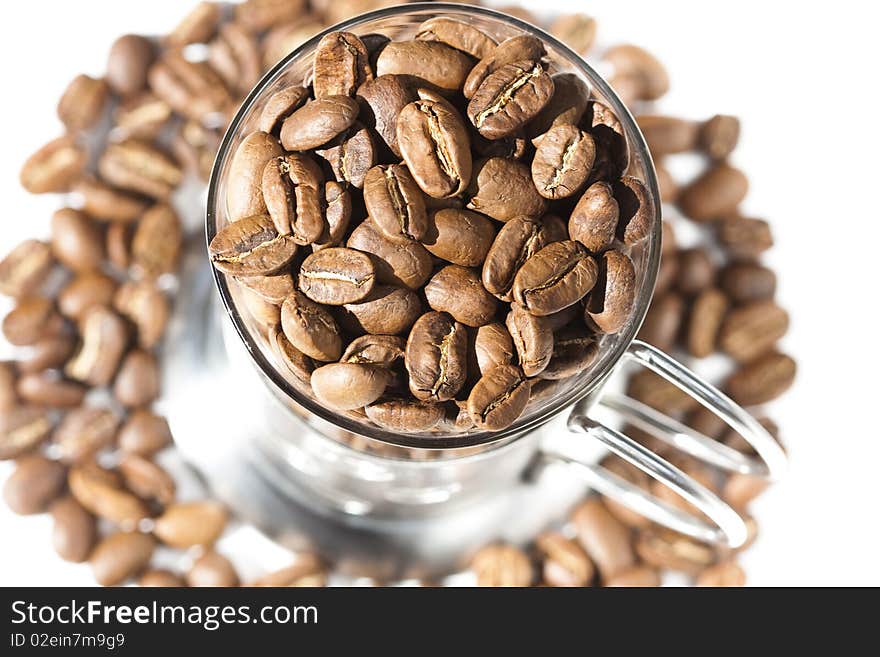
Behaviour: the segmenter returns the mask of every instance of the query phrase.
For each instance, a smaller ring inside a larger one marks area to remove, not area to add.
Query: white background
[[[875,12],[867,2],[796,3],[743,0],[735,3],[629,0],[589,3],[558,0],[552,5],[559,11],[586,11],[598,18],[603,43],[630,41],[652,50],[671,70],[673,89],[660,108],[700,119],[721,111],[742,116],[744,136],[734,160],[748,172],[752,185],[745,211],[770,219],[778,241],[768,260],[782,273],[778,298],[793,314],[793,327],[783,345],[801,364],[796,388],[772,409],[791,452],[791,474],[754,506],[763,533],[758,544],[743,558],[751,585],[880,584],[877,465],[880,459],[876,346],[880,230],[876,72],[880,51],[877,46]],[[143,2],[30,0],[0,22],[0,58],[4,91],[0,107],[0,252],[4,253],[25,236],[46,236],[54,199],[29,197],[16,183],[21,160],[60,130],[53,108],[67,81],[77,73],[102,74],[107,49],[115,36],[127,32],[160,33],[171,28],[191,3],[174,0]],[[0,585],[90,584],[88,570],[60,562],[50,550],[48,519],[15,517],[0,504]],[[9,471],[0,465],[0,480]]]

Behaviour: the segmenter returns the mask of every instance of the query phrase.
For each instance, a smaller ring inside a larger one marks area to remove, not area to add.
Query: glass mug
[[[439,15],[467,22],[500,41],[511,36],[532,33],[546,44],[551,73],[572,72],[586,82],[594,99],[607,105],[619,118],[630,153],[627,174],[642,180],[654,201],[653,232],[630,252],[636,271],[636,299],[630,319],[621,332],[601,337],[599,355],[587,370],[532,398],[520,418],[511,427],[498,432],[472,431],[462,434],[443,430],[426,435],[398,434],[381,429],[356,412],[338,412],[322,406],[303,383],[285,374],[260,326],[250,315],[238,284],[215,270],[214,277],[229,319],[224,328],[228,351],[250,361],[257,377],[235,383],[261,387],[260,408],[250,416],[260,425],[252,431],[275,474],[311,505],[365,522],[418,517],[449,512],[487,496],[501,495],[525,475],[548,465],[561,463],[576,471],[592,488],[661,524],[704,541],[736,547],[746,542],[747,530],[741,517],[716,495],[664,459],[618,431],[590,417],[590,412],[601,407],[679,450],[718,468],[773,480],[784,470],[785,458],[780,447],[755,419],[723,394],[658,349],[634,339],[650,303],[660,260],[661,220],[657,182],[648,149],[631,115],[610,87],[583,59],[549,34],[521,20],[487,9],[457,4],[419,3],[392,7],[361,15],[331,28],[361,35],[379,33],[396,39],[412,37],[421,22]],[[264,77],[240,107],[224,138],[213,169],[208,193],[207,242],[227,224],[226,195],[231,158],[241,141],[255,129],[263,105],[274,92],[307,79],[321,33],[292,52]],[[626,362],[640,364],[672,382],[726,422],[752,445],[758,457],[748,456],[707,437],[637,401],[605,389],[612,374]],[[583,440],[582,433],[677,492],[704,515],[688,514],[595,464],[605,450],[565,450],[565,442],[582,447]],[[233,344],[240,338],[244,351]]]

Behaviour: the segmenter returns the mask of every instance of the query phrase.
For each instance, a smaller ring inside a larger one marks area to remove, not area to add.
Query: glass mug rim
[[[392,6],[361,14],[323,30],[293,50],[266,73],[243,101],[226,130],[213,165],[208,188],[206,215],[206,239],[208,245],[216,234],[221,173],[231,154],[232,143],[255,104],[270,86],[301,56],[312,54],[321,38],[332,31],[346,31],[378,20],[408,15],[430,14],[457,17],[476,16],[502,22],[538,37],[560,54],[579,76],[600,92],[603,103],[607,104],[621,122],[630,152],[642,163],[645,177],[644,183],[652,200],[653,212],[650,234],[647,241],[647,265],[643,283],[637,291],[630,321],[613,346],[600,355],[600,362],[590,373],[590,377],[506,429],[494,432],[486,431],[444,436],[397,433],[346,418],[305,395],[288,382],[265,357],[235,305],[225,275],[212,266],[212,274],[227,314],[249,355],[264,377],[299,406],[343,430],[394,446],[424,450],[448,450],[509,445],[512,440],[541,426],[560,413],[575,406],[597,390],[614,370],[635,338],[648,310],[659,270],[662,228],[660,195],[654,165],[642,133],[628,109],[609,85],[583,58],[566,45],[540,28],[517,18],[492,9],[457,3],[419,2]],[[482,456],[483,452],[469,456]]]

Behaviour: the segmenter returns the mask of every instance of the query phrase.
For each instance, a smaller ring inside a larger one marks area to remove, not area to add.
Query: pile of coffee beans
[[[57,109],[65,131],[29,157],[22,170],[21,182],[31,193],[60,193],[65,206],[52,217],[48,239],[28,239],[0,259],[0,292],[15,304],[2,323],[3,336],[18,349],[15,360],[0,363],[0,459],[15,462],[2,490],[7,506],[19,514],[50,513],[53,520],[52,545],[63,560],[90,563],[97,581],[108,586],[134,581],[146,586],[238,586],[243,582],[232,560],[214,545],[230,523],[223,505],[208,499],[178,499],[179,482],[163,465],[175,454],[167,421],[151,409],[160,391],[161,342],[173,298],[177,260],[187,233],[171,203],[171,195],[189,176],[207,176],[226,122],[259,75],[305,39],[343,18],[387,3],[379,1],[250,0],[234,6],[202,1],[172,32],[160,39],[127,34],[112,44],[104,77],[77,76],[65,91]],[[719,383],[776,434],[776,425],[762,414],[763,404],[782,394],[794,378],[795,362],[776,348],[789,319],[775,303],[776,275],[759,260],[773,242],[768,222],[742,215],[739,208],[747,189],[746,177],[727,160],[738,140],[739,123],[723,115],[704,122],[649,115],[650,105],[667,91],[670,82],[661,64],[643,49],[625,44],[604,52],[614,71],[610,81],[637,114],[653,151],[669,216],[677,202],[676,231],[694,222],[707,227],[695,243],[677,246],[671,221],[666,223],[661,278],[642,336],[660,346],[697,359],[719,351],[730,361],[729,374]],[[471,570],[479,585],[655,586],[667,572],[683,573],[699,585],[743,585],[745,577],[733,551],[721,550],[661,528],[608,499],[592,496],[574,509],[568,522],[540,536],[528,550],[499,543],[474,554]],[[356,130],[342,146],[306,148],[336,171],[356,171],[409,172],[425,203],[425,230],[450,226],[479,238],[487,224],[498,235],[516,220],[469,221],[484,209],[437,205],[405,160],[351,169],[353,153],[362,153]],[[636,375],[628,393],[737,449],[749,450],[743,439],[655,376]],[[742,475],[723,476],[630,427],[626,432],[662,453],[750,518],[748,506],[765,488],[764,482]],[[338,225],[358,180],[328,174],[322,161],[323,188],[297,187],[298,198],[322,200],[322,234],[311,243],[314,256],[339,247]],[[363,334],[341,351],[342,362],[369,363],[406,359],[405,328],[380,329],[381,314],[362,313]],[[325,585],[331,567],[317,555],[299,554],[289,566],[246,583],[267,586]],[[502,321],[479,326],[481,348],[470,353],[487,363],[505,358],[528,378]],[[573,15],[554,20],[550,31],[586,56],[593,44],[597,26],[589,16]],[[432,275],[436,258],[467,270],[484,264],[486,255],[463,244],[434,240],[427,267]],[[691,151],[705,154],[707,173],[680,188],[664,166],[668,158]],[[383,130],[403,106],[417,102],[443,108],[447,95],[437,92],[412,97],[370,128],[390,150],[397,131]],[[621,476],[687,509],[684,502],[617,458],[604,463]],[[265,276],[257,296],[281,304],[294,292],[290,281]],[[471,163],[484,157],[510,159],[516,150],[498,155],[487,142],[509,146],[508,138],[483,141],[474,137]],[[391,399],[369,406],[372,420],[392,426],[401,414]],[[445,23],[435,22],[421,45],[396,47],[444,51]],[[282,329],[277,335],[293,371],[311,372]],[[548,240],[547,245],[575,242],[594,253],[586,233],[568,224],[569,239]],[[407,291],[421,287],[427,278],[413,287],[401,279],[396,285],[395,307],[406,309]],[[565,340],[554,334],[555,347],[582,351],[577,335]],[[291,231],[308,231],[313,217],[292,215]],[[453,311],[445,307],[423,323],[426,334],[449,324],[429,319]],[[184,47],[205,44],[205,60],[187,59]],[[339,90],[323,71],[318,98]],[[322,286],[307,274],[309,288],[315,295],[347,286]],[[172,570],[155,565],[157,555],[177,554]],[[388,240],[383,228],[372,222],[369,240]],[[539,25],[539,21],[517,6],[504,10]],[[305,272],[325,272],[328,260],[311,261]],[[453,48],[467,64],[484,56]],[[364,260],[329,257],[354,269]],[[431,307],[421,291],[418,318]],[[279,233],[269,208],[267,231]],[[108,135],[100,126],[108,116],[113,126]],[[274,136],[282,126],[271,124],[264,131]],[[297,169],[308,180],[309,164]],[[448,176],[431,182],[450,185]],[[749,519],[753,539],[758,526]]]

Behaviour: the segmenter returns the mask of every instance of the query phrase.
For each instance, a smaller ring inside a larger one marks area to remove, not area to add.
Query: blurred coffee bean
[[[17,514],[26,515],[44,512],[49,505],[63,490],[66,473],[66,468],[60,463],[48,459],[38,454],[22,456],[16,463],[15,468],[6,480],[3,487],[3,498],[10,509]]]

